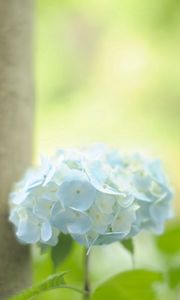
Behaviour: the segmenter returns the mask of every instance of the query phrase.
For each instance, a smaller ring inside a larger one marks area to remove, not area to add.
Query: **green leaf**
[[[142,299],[149,300],[154,300],[156,296],[153,287],[154,283],[158,282],[162,282],[162,274],[158,272],[149,271],[145,270],[136,270],[132,271],[127,271],[119,274],[110,279],[104,283],[96,289],[93,295],[92,300],[103,300],[107,299],[120,300],[120,299],[125,300],[138,300]]]
[[[176,268],[169,270],[168,274],[169,284],[172,289],[177,288],[175,287],[180,286],[180,267],[178,268]]]
[[[38,295],[44,292],[59,288],[66,288],[71,289],[78,292],[83,293],[83,291],[75,287],[68,285],[67,286],[64,279],[64,275],[68,272],[63,272],[63,273],[52,275],[42,282],[37,285],[31,287],[25,290],[21,293],[15,296],[8,298],[8,300],[26,300]]]
[[[58,241],[57,245],[51,248],[51,257],[53,264],[54,268],[57,269],[57,268],[67,257],[70,253],[72,249],[73,245],[73,240],[70,235],[66,235],[61,233],[59,237],[59,241]]]
[[[134,246],[133,239],[127,239],[120,241],[120,242],[125,249],[132,254],[134,254]]]
[[[163,235],[156,238],[157,245],[160,250],[166,254],[167,254],[171,255],[180,253],[180,241],[179,243],[180,237],[180,225],[176,226],[174,226],[168,229]]]

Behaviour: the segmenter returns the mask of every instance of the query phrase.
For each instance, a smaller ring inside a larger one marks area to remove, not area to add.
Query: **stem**
[[[90,298],[91,291],[90,287],[89,272],[89,254],[87,254],[87,250],[85,247],[84,249],[83,257],[84,261],[84,292],[85,292],[83,296],[83,300],[89,300]]]

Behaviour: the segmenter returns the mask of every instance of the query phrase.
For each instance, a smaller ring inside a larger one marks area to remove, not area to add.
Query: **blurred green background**
[[[39,160],[40,154],[52,155],[58,147],[77,146],[97,142],[104,142],[123,151],[142,150],[162,159],[176,192],[176,199],[174,203],[177,220],[180,213],[180,205],[177,200],[180,194],[179,179],[180,153],[180,6],[180,0],[111,0],[88,1],[72,0],[38,0],[36,8],[35,37],[36,103],[35,130],[35,151],[34,160],[36,164]],[[98,247],[93,250],[91,272],[93,282],[101,281],[122,270],[132,268],[131,258],[119,245],[114,244],[106,247]],[[136,266],[147,267],[154,269],[163,269],[164,263],[155,246],[153,238],[146,234],[136,238]],[[82,277],[81,248],[77,245],[70,257],[60,268],[60,270],[72,270],[68,276],[70,281],[80,284]],[[47,255],[40,256],[38,250],[34,249],[35,264],[34,273],[35,282],[42,279],[52,272],[52,265]],[[51,299],[76,300],[80,297],[73,292],[65,291],[54,291],[37,298],[46,300]],[[177,299],[165,294],[162,299]],[[144,245],[146,245],[145,251],[142,251]]]

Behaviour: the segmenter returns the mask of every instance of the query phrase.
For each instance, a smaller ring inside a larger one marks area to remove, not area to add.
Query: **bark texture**
[[[0,0],[0,299],[4,299],[8,296],[15,293],[29,285],[31,278],[31,274],[30,251],[29,247],[21,246],[16,240],[13,229],[8,220],[8,195],[12,187],[14,182],[18,180],[31,162],[32,144],[33,105],[34,99],[32,67],[32,28],[33,0]]]

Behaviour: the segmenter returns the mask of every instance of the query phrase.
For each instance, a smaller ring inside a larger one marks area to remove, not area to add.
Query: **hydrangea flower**
[[[27,171],[23,179],[15,185],[14,190],[10,195],[10,220],[15,226],[17,236],[20,241],[26,243],[38,243],[50,245],[56,245],[60,233],[69,234],[78,242],[85,245],[89,248],[93,245],[109,244],[115,241],[132,237],[143,230],[149,230],[159,234],[163,232],[165,220],[172,216],[172,201],[173,193],[164,172],[160,161],[151,159],[139,154],[125,155],[116,151],[110,150],[104,146],[97,146],[86,149],[62,149],[58,150],[55,156],[50,159],[43,158],[40,167]]]

